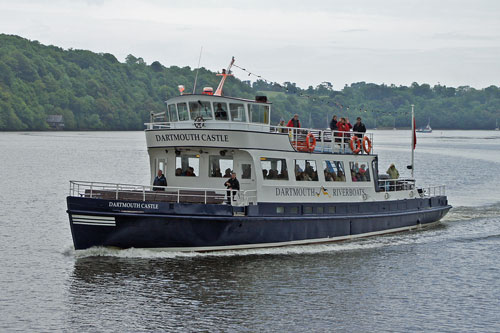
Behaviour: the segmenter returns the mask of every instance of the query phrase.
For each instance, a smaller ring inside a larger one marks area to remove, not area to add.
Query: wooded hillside
[[[183,84],[188,92],[192,92],[195,72],[189,67],[165,66],[156,61],[148,65],[142,58],[129,55],[123,64],[110,53],[99,54],[84,50],[67,50],[54,46],[48,46],[16,36],[0,34],[0,130],[48,130],[47,115],[63,115],[66,130],[140,130],[151,112],[165,111],[164,99],[178,95],[177,86]],[[334,91],[329,81],[303,90],[290,81],[282,84],[260,80],[256,82],[242,81],[237,77],[248,78],[247,74],[235,68],[236,78],[228,78],[224,91],[225,96],[252,98],[256,95],[266,94],[273,105],[272,122],[277,123],[280,118],[287,119],[295,113],[299,113],[303,126],[328,127],[327,121],[332,115],[347,116],[352,120],[358,115],[362,116],[368,127],[385,126],[409,127],[410,104],[415,104],[417,126],[424,126],[430,117],[433,128],[453,129],[492,129],[500,115],[500,89],[494,85],[482,90],[466,86],[455,88],[438,85],[432,87],[427,84],[413,84],[409,87],[380,85],[362,82],[346,86],[340,91]],[[212,71],[201,68],[198,77],[198,93],[205,86],[217,87],[219,79]]]

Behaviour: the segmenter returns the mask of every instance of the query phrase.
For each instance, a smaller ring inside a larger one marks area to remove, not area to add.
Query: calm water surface
[[[80,132],[0,133],[0,331],[113,331],[139,332],[144,331],[400,331],[499,332],[500,325],[500,133],[491,131],[435,131],[431,134],[419,134],[416,153],[416,177],[419,184],[446,184],[449,200],[454,207],[440,226],[426,230],[334,244],[207,254],[165,253],[134,249],[119,251],[93,249],[76,254],[73,250],[65,203],[70,179],[147,184],[149,168],[143,132]],[[393,161],[404,176],[410,173],[404,168],[410,162],[409,131],[376,131],[374,141],[382,173]]]

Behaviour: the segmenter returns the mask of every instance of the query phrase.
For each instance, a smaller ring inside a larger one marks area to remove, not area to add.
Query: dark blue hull
[[[97,246],[109,246],[121,248],[158,248],[185,251],[201,251],[278,246],[326,242],[407,230],[439,221],[451,208],[445,196],[393,201],[362,203],[302,204],[262,203],[246,207],[234,207],[226,205],[138,202],[129,202],[73,197],[67,197],[68,210],[75,249],[79,250]]]

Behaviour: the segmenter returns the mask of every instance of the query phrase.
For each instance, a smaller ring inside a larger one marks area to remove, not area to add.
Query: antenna
[[[197,69],[196,73],[195,78],[193,89],[193,94],[195,94],[196,84],[197,86],[197,78],[200,66],[201,59],[203,47],[201,46],[199,58]]]

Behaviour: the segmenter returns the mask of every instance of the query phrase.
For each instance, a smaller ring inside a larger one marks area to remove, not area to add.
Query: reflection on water
[[[143,132],[109,132],[0,133],[1,166],[0,257],[3,266],[0,272],[0,331],[218,331],[454,331],[500,331],[497,312],[500,295],[500,172],[500,153],[500,133],[485,131],[435,131],[429,135],[419,135],[416,153],[416,177],[419,184],[446,184],[449,201],[455,206],[439,226],[429,229],[332,244],[195,254],[158,252],[140,249],[116,250],[98,248],[74,253],[65,205],[69,179],[76,179],[131,183],[147,183],[150,175]],[[376,131],[374,142],[382,173],[394,161],[403,176],[408,176],[410,131]],[[19,186],[19,182],[29,178],[29,186]]]

